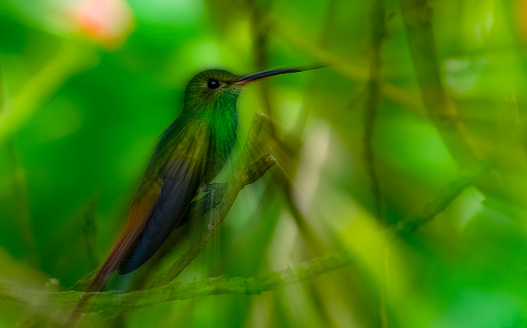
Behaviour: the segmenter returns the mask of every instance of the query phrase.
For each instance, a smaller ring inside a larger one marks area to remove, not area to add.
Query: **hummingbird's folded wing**
[[[130,250],[136,242],[145,226],[153,210],[153,204],[156,204],[161,193],[162,183],[161,179],[156,179],[149,182],[148,190],[141,198],[136,198],[132,204],[129,214],[127,223],[120,235],[102,264],[88,286],[86,291],[98,291],[103,288],[109,275],[116,270],[122,260],[130,251]]]
[[[148,219],[142,230],[141,234],[127,257],[119,264],[119,273],[125,274],[133,271],[150,259],[166,240],[182,218],[197,191],[205,176],[209,151],[210,131],[206,126],[194,126],[190,129],[185,129],[193,132],[191,133],[178,132],[178,137],[174,138],[165,146],[168,150],[158,158],[154,156],[152,165],[159,168],[159,178],[161,182],[161,190]]]
[[[131,206],[127,223],[125,227],[103,263],[92,280],[87,289],[93,291],[100,290],[104,285],[109,274],[118,269],[122,275],[133,271],[139,267],[155,253],[177,225],[183,216],[206,174],[207,157],[210,152],[210,130],[204,126],[183,126],[181,121],[176,120],[163,136],[154,154],[137,191],[136,196]]]

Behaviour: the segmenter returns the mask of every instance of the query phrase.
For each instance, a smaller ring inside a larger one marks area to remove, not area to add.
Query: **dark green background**
[[[379,96],[371,146],[381,197],[375,200],[365,154],[365,116],[371,112],[367,105],[369,67],[372,56],[371,23],[373,1],[211,1],[100,1],[121,7],[109,15],[96,11],[104,23],[124,27],[114,38],[96,37],[80,27],[75,11],[95,1],[4,0],[0,2],[0,61],[3,101],[0,128],[0,283],[40,289],[49,278],[57,278],[62,288],[69,288],[101,262],[118,234],[135,189],[161,133],[180,112],[185,85],[192,76],[205,69],[222,68],[241,75],[264,69],[306,67],[314,64],[335,65],[326,69],[272,78],[245,88],[238,104],[240,120],[237,154],[244,144],[253,113],[263,111],[271,115],[278,141],[265,137],[260,152],[274,152],[281,163],[262,179],[241,192],[219,233],[180,277],[181,281],[221,276],[251,276],[280,270],[346,247],[355,261],[344,269],[324,273],[318,278],[257,295],[210,296],[170,302],[128,312],[123,319],[126,327],[165,326],[198,327],[216,326],[235,327],[373,327],[382,325],[380,313],[387,313],[387,327],[525,327],[527,299],[526,151],[525,92],[527,26],[522,25],[526,1],[429,1],[437,64],[442,84],[463,125],[465,140],[480,159],[493,159],[495,168],[467,189],[430,222],[411,235],[386,245],[377,232],[421,213],[426,204],[448,192],[447,184],[473,166],[467,165],[423,105],[419,83],[398,1],[384,1],[386,31],[381,50],[381,89],[395,92]],[[33,307],[0,300],[0,326],[10,327],[26,319]],[[160,264],[163,269],[187,248],[195,233]],[[382,213],[379,219],[375,204],[380,200]],[[95,238],[92,246],[86,247],[86,238]],[[298,219],[311,233],[299,228]],[[128,284],[116,281],[114,288]]]

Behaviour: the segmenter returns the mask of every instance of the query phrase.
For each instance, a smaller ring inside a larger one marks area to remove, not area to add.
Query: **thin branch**
[[[97,302],[95,306],[87,309],[94,312],[83,316],[90,321],[106,320],[116,317],[129,310],[152,305],[162,302],[177,300],[183,300],[196,297],[211,295],[222,295],[237,294],[254,295],[280,287],[316,277],[326,272],[336,270],[350,263],[352,257],[346,252],[342,251],[312,260],[291,268],[254,277],[238,277],[230,278],[220,277],[207,279],[202,281],[182,282],[173,283],[165,286],[138,291],[132,291],[123,293],[113,291],[93,293],[97,295]],[[40,306],[51,303],[61,307],[71,306],[78,301],[82,292],[73,291],[59,292],[39,291],[20,288],[12,285],[0,286],[0,300],[7,300],[36,306]]]
[[[452,182],[446,187],[444,192],[431,202],[429,203],[409,221],[401,221],[392,229],[394,235],[406,235],[414,233],[417,229],[430,221],[438,214],[444,211],[456,198],[460,196],[462,192],[473,184],[476,183],[479,178],[484,176],[488,172],[495,167],[495,163],[489,160],[479,161],[476,165],[465,170]]]

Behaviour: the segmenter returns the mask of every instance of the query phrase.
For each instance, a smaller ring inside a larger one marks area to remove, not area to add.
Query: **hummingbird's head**
[[[184,100],[184,110],[191,108],[198,109],[204,109],[216,105],[218,101],[229,102],[234,106],[242,87],[246,84],[256,80],[270,76],[296,72],[301,70],[291,69],[265,71],[241,76],[236,75],[224,70],[214,69],[203,71],[191,79],[186,88]]]
[[[233,97],[236,99],[241,89],[241,86],[234,83],[240,77],[224,70],[213,69],[207,70],[201,72],[191,79],[186,88],[184,101],[185,107],[190,106],[188,107],[200,108],[209,104],[213,104],[217,100],[224,97],[230,98]]]

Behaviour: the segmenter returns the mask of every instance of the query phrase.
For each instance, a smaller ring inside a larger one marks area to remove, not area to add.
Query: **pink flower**
[[[123,0],[83,0],[75,7],[75,18],[80,27],[80,30],[90,38],[109,46],[119,46],[126,38],[132,29],[134,25],[132,12],[127,3]]]

